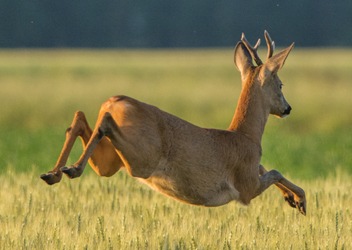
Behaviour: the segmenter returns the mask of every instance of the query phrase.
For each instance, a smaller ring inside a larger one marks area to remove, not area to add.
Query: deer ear
[[[293,47],[294,47],[294,43],[292,43],[289,47],[278,53],[267,60],[264,65],[264,68],[268,71],[272,73],[277,73],[278,70],[282,68],[285,62],[285,61]]]
[[[237,68],[241,73],[242,79],[244,79],[247,74],[249,69],[252,67],[253,67],[252,58],[250,54],[245,46],[242,42],[238,42],[235,48],[234,55],[234,61],[235,65]]]

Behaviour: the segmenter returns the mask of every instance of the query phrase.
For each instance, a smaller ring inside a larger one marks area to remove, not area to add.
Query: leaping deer
[[[225,130],[201,128],[150,105],[126,96],[114,96],[102,104],[94,130],[90,128],[83,112],[76,112],[72,123],[66,132],[66,140],[54,169],[40,177],[50,185],[60,181],[63,172],[70,178],[80,177],[88,161],[96,173],[101,176],[111,176],[124,167],[130,175],[137,178],[154,189],[166,195],[189,204],[208,206],[221,206],[233,200],[238,201],[246,205],[273,184],[279,188],[289,205],[298,209],[302,214],[306,215],[306,202],[304,190],[287,180],[276,170],[267,171],[260,163],[262,153],[261,140],[269,114],[284,117],[290,114],[291,108],[285,99],[281,89],[282,83],[277,74],[282,67],[294,44],[273,56],[274,44],[266,30],[264,34],[268,49],[267,58],[264,64],[257,54],[260,38],[253,48],[243,34],[234,51],[234,63],[241,74],[242,82],[242,89],[236,110],[229,128]],[[68,156],[77,137],[82,139],[84,150],[78,161],[72,166],[65,166]]]

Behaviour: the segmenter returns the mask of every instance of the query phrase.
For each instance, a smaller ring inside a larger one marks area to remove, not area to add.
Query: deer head
[[[254,47],[252,47],[243,34],[240,42],[236,45],[234,57],[234,61],[236,66],[241,73],[243,85],[247,83],[249,77],[251,82],[257,82],[260,86],[262,91],[263,101],[265,102],[265,106],[269,108],[269,113],[280,117],[284,117],[290,114],[291,107],[286,100],[282,92],[282,87],[283,85],[277,74],[280,68],[282,68],[287,57],[294,45],[294,42],[287,48],[273,56],[275,44],[266,30],[264,33],[268,49],[266,61],[263,63],[259,57],[257,51],[260,44],[260,38]],[[254,65],[253,60],[256,64],[256,66]]]

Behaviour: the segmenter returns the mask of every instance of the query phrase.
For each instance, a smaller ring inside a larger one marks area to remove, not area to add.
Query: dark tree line
[[[59,1],[45,0],[0,0],[0,47],[174,47],[197,47],[232,46],[240,37],[241,32],[245,32],[251,41],[263,35],[263,30],[267,29],[272,35],[274,40],[278,40],[280,45],[286,45],[294,41],[299,46],[352,46],[352,0],[311,0],[284,1],[276,0],[157,0],[64,0]]]

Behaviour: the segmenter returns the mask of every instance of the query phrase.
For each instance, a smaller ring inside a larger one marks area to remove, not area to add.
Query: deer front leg
[[[281,184],[279,183],[275,183],[275,185],[281,192],[284,197],[285,200],[291,207],[296,208],[296,202],[295,202],[293,193],[288,189]],[[263,167],[265,166],[259,165],[259,175],[261,176],[266,173],[269,172]]]
[[[257,195],[261,194],[264,191],[270,186],[273,184],[277,185],[280,189],[288,195],[289,203],[291,205],[295,207],[304,215],[306,215],[306,202],[305,193],[303,189],[297,186],[289,181],[285,178],[277,171],[276,170],[266,171],[262,165],[260,168],[263,174],[259,178],[260,182],[260,186],[258,190]],[[293,195],[293,197],[290,196]]]
[[[66,130],[66,139],[64,145],[62,149],[59,157],[53,169],[47,173],[40,176],[40,178],[44,180],[47,184],[51,185],[60,182],[62,176],[62,172],[60,169],[65,165],[73,146],[75,141],[78,136],[82,136],[86,133],[89,133],[89,131],[85,131],[91,129],[87,125],[85,117],[83,113],[79,111],[75,113],[71,126]]]

